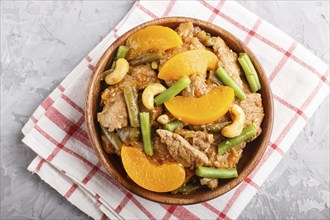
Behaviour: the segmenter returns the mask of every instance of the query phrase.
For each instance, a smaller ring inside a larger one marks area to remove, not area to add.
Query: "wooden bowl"
[[[256,57],[246,45],[230,33],[215,25],[207,22],[191,18],[177,17],[170,17],[150,21],[142,24],[130,30],[120,37],[108,48],[100,59],[90,79],[86,97],[86,105],[85,116],[90,140],[93,147],[102,164],[112,177],[128,190],[140,196],[150,200],[162,203],[177,205],[195,204],[215,198],[229,191],[243,181],[257,165],[264,153],[269,141],[272,129],[273,121],[273,103],[272,94],[266,76],[262,67]],[[126,39],[132,34],[139,30],[151,25],[160,25],[169,27],[175,29],[179,24],[186,22],[190,22],[215,36],[220,36],[234,52],[244,52],[248,54],[255,66],[262,84],[262,88],[261,92],[265,112],[265,116],[262,125],[262,134],[255,140],[247,145],[244,149],[243,155],[239,162],[237,169],[239,174],[238,178],[219,181],[219,185],[216,189],[212,190],[201,189],[192,194],[186,195],[173,195],[169,193],[158,193],[152,192],[141,187],[128,178],[119,157],[115,155],[108,155],[103,149],[100,136],[100,129],[96,116],[98,111],[100,111],[99,105],[100,97],[100,82],[99,77],[102,72],[109,68],[111,61],[114,56],[116,51],[119,46],[125,44]]]

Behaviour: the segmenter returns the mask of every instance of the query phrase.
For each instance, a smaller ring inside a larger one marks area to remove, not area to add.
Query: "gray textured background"
[[[49,1],[34,2],[16,1],[1,1],[1,219],[87,219],[88,217],[64,199],[54,190],[36,176],[29,173],[26,168],[31,160],[35,157],[35,153],[21,143],[22,136],[20,129],[37,106],[50,92],[109,31],[115,26],[128,11],[132,5],[133,1],[98,1],[94,2],[86,1],[73,2],[59,1],[55,2]],[[293,145],[290,150],[253,199],[242,213],[239,219],[326,219],[330,219],[329,176],[329,96],[323,103]],[[241,1],[240,3],[255,13],[276,26],[297,40],[324,61],[329,63],[329,1],[276,2],[268,1]]]

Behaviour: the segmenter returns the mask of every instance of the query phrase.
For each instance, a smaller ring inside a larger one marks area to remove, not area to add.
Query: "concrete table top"
[[[36,154],[21,142],[23,136],[20,130],[38,105],[105,35],[117,24],[133,5],[133,1],[44,1],[36,2],[14,1],[1,1],[1,219],[89,219],[85,214],[73,206],[37,176],[28,172],[26,168]],[[239,219],[330,219],[329,168],[329,98],[328,96],[301,133],[281,162],[243,212]],[[327,63],[329,63],[329,1],[303,1],[295,2],[283,1],[279,2],[267,1],[240,1],[239,3],[279,28],[294,38]]]

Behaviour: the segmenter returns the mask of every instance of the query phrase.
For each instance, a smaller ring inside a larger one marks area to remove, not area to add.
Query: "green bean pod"
[[[120,154],[121,149],[122,147],[122,143],[121,141],[115,132],[109,132],[108,129],[100,125],[102,131],[105,136],[111,144],[115,149],[118,154]]]
[[[227,169],[221,168],[215,168],[205,167],[199,166],[196,170],[196,175],[200,177],[211,178],[225,179],[234,178],[238,176],[238,174],[236,168],[231,168]]]
[[[243,69],[249,85],[252,92],[255,92],[261,89],[261,83],[260,83],[258,75],[252,62],[249,57],[246,53],[240,53],[239,56],[238,60]]]
[[[190,194],[194,192],[198,189],[199,189],[201,185],[197,185],[187,184],[188,185],[184,185],[175,190],[171,191],[171,194]]]
[[[153,148],[151,138],[150,118],[150,116],[149,112],[143,112],[139,113],[141,125],[140,129],[141,129],[143,145],[144,147],[144,151],[147,155],[152,156],[153,154]]]
[[[235,146],[245,141],[256,134],[256,128],[254,124],[250,124],[250,125],[244,128],[239,136],[232,138],[227,139],[222,142],[218,145],[218,155],[223,155],[226,151]]]
[[[178,119],[177,121],[175,121],[169,122],[163,125],[164,129],[168,130],[169,131],[174,132],[175,130],[181,123]]]
[[[246,99],[246,95],[241,87],[226,71],[222,66],[219,66],[217,70],[216,71],[216,75],[219,80],[224,84],[227,86],[231,87],[234,90],[236,97],[242,100]]]
[[[139,115],[138,100],[138,94],[135,88],[136,87],[125,87],[124,90],[124,95],[127,108],[129,117],[130,125],[133,127],[139,127],[139,118],[138,113]]]
[[[158,60],[164,57],[164,52],[160,51],[159,52],[155,52],[149,53],[144,54],[129,62],[133,66],[142,65],[140,64],[150,63],[150,62]]]
[[[118,49],[115,56],[110,69],[114,69],[115,68],[116,60],[120,59],[121,58],[125,58],[129,50],[129,48],[127,46],[121,45]]]
[[[191,83],[190,79],[188,76],[184,76],[169,88],[157,96],[154,100],[155,104],[158,106],[171,99],[178,94]]]

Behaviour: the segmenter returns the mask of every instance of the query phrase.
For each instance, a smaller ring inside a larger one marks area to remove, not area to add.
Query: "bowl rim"
[[[129,30],[123,34],[108,47],[100,58],[90,78],[86,94],[85,107],[85,118],[87,126],[87,131],[91,144],[102,164],[109,174],[116,182],[113,183],[120,188],[125,188],[131,192],[144,198],[153,201],[166,204],[177,205],[186,205],[204,202],[218,197],[233,189],[245,179],[255,168],[264,154],[269,142],[273,127],[274,109],[271,88],[264,70],[261,64],[255,55],[244,43],[231,33],[216,25],[199,19],[187,17],[166,17],[149,21],[141,24]],[[181,196],[169,195],[167,194],[152,192],[137,185],[132,184],[120,175],[110,163],[108,158],[105,153],[99,138],[98,138],[96,125],[97,123],[96,117],[93,113],[96,107],[97,101],[93,102],[93,97],[97,95],[93,89],[94,85],[99,82],[99,77],[98,73],[102,72],[108,64],[108,61],[111,60],[117,47],[123,43],[132,34],[141,29],[151,25],[163,25],[171,22],[179,24],[181,23],[190,22],[197,26],[207,27],[220,33],[231,37],[239,44],[250,57],[256,67],[258,74],[263,80],[263,86],[262,90],[264,91],[263,104],[264,106],[264,99],[268,98],[268,110],[265,114],[268,114],[269,121],[264,125],[266,129],[263,128],[263,138],[260,143],[259,149],[256,152],[252,160],[235,179],[233,179],[224,186],[219,187],[214,190],[210,190],[199,197],[188,198],[189,195]]]

